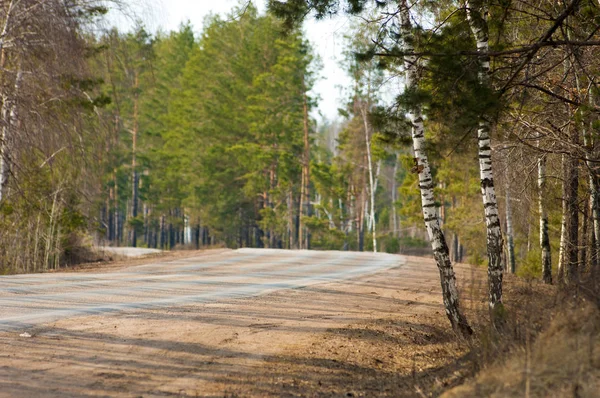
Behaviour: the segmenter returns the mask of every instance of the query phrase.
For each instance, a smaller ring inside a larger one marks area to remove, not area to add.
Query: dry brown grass
[[[597,397],[600,392],[600,326],[600,312],[596,306],[583,301],[580,305],[572,305],[558,312],[550,323],[548,329],[541,333],[535,341],[527,343],[523,346],[517,346],[505,361],[485,367],[472,382],[448,391],[443,397],[503,397],[512,396],[535,397]]]
[[[501,332],[491,327],[481,305],[472,312],[472,319],[476,320],[478,332],[472,351],[474,364],[480,370],[472,380],[443,394],[445,398],[474,397],[600,397],[600,317],[600,310],[593,301],[561,292],[557,289],[534,281],[526,281],[510,276],[506,280],[506,301],[507,313],[506,322]]]

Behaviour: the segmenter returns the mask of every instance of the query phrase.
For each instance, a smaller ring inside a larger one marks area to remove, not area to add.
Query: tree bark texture
[[[548,229],[548,217],[544,199],[544,195],[546,190],[546,160],[545,155],[538,156],[538,193],[539,215],[539,227],[542,269],[543,282],[547,284],[552,284],[552,274],[551,251]]]
[[[370,220],[369,222],[372,233],[373,252],[377,252],[377,240],[376,236],[375,213],[375,197],[376,185],[374,181],[374,175],[371,148],[371,140],[368,119],[368,109],[366,109],[368,103],[363,106],[361,104],[361,110],[364,126],[366,146],[369,179],[370,191],[370,215],[369,213]]]
[[[306,94],[305,92],[303,95],[303,112],[304,148],[302,168],[302,180],[300,200],[300,224],[298,238],[298,244],[300,249],[309,249],[309,239],[308,232],[302,219],[302,215],[310,216],[310,194],[309,190],[310,184],[309,170],[310,166],[310,151],[308,111],[308,102]]]
[[[487,117],[481,117],[479,122],[478,135],[478,145],[481,188],[485,214],[487,234],[488,271],[489,299],[489,308],[493,313],[498,304],[502,305],[502,284],[504,267],[502,258],[503,246],[503,239],[500,224],[498,205],[495,191],[491,152],[491,143],[490,134],[492,125]],[[477,44],[477,51],[486,54],[489,50],[489,43],[487,17],[488,13],[483,1],[467,1],[467,16]],[[490,56],[480,56],[479,61],[479,76],[480,84],[485,87],[490,87],[489,75],[490,71]]]
[[[138,183],[137,160],[137,144],[139,124],[138,122],[139,116],[139,95],[138,91],[139,83],[139,79],[136,71],[134,79],[134,101],[133,128],[131,132],[132,136],[132,194],[131,217],[134,222],[130,227],[131,229],[131,247],[137,247],[137,230],[135,222],[138,212]]]
[[[424,126],[420,106],[414,106],[408,116],[412,124],[412,138],[414,151],[416,171],[419,177],[419,184],[424,220],[440,276],[445,312],[455,332],[461,336],[465,337],[472,334],[472,330],[460,308],[459,298],[455,274],[450,260],[449,253],[444,234],[441,228],[435,205],[434,194],[434,186],[425,146]],[[412,24],[410,18],[410,12],[407,0],[401,0],[399,14],[402,37],[405,51],[410,54],[414,50],[413,45]],[[415,90],[418,84],[417,57],[413,56],[405,56],[404,65],[406,72],[406,87],[410,90]]]
[[[578,263],[579,219],[578,188],[579,183],[578,160],[574,158],[567,158],[567,192],[566,201],[568,218],[567,218],[566,241],[567,244],[566,249],[564,281],[569,284],[577,282],[578,274]]]

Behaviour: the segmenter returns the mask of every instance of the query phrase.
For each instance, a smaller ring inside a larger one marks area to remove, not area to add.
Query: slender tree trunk
[[[589,178],[591,202],[592,202],[592,209],[594,245],[593,245],[591,266],[593,271],[595,272],[600,264],[600,259],[597,257],[600,256],[600,188],[598,172],[598,165],[592,162],[588,162],[588,169],[590,174]],[[592,137],[593,125],[591,120],[588,129],[587,140],[585,143],[586,148],[594,148],[595,143]],[[592,90],[590,90],[589,98],[590,106],[595,108],[595,102]]]
[[[360,208],[359,219],[357,227],[358,239],[358,251],[363,252],[364,250],[364,243],[365,221],[365,215],[367,211],[366,208],[367,201],[366,196],[366,187],[361,192],[360,204]]]
[[[38,218],[37,216],[35,235],[34,243],[33,264],[32,271],[35,271],[34,272],[38,270],[39,258],[38,259],[39,247],[40,243],[39,242],[41,217],[41,213],[38,213]]]
[[[165,219],[164,215],[160,215],[159,228],[159,245],[161,250],[165,250]]]
[[[592,234],[595,239],[592,239],[593,245],[590,246],[590,267],[595,267],[597,260],[597,256],[600,255],[600,209],[598,176],[597,175],[598,166],[590,160],[593,155],[590,150],[586,155],[587,160],[586,164],[589,175],[589,191],[591,207],[592,223]],[[584,131],[584,144],[585,148],[593,148],[594,144],[591,133],[593,128],[590,123],[589,128]],[[593,96],[590,93],[590,105],[594,106]]]
[[[143,221],[144,233],[144,238],[143,236],[144,242],[145,242],[147,247],[151,247],[150,244],[151,231],[150,224],[150,210],[149,206],[145,203],[143,203],[142,208]]]
[[[567,232],[568,216],[567,197],[568,193],[567,174],[567,156],[563,154],[562,156],[561,163],[563,179],[562,188],[562,201],[561,224],[561,230],[558,265],[558,281],[562,283],[564,277],[567,246]]]
[[[273,191],[276,187],[276,173],[275,171],[276,165],[272,165],[270,172],[270,178],[269,176],[270,184],[270,190]],[[276,233],[272,226],[271,228],[270,226],[270,240],[269,247],[274,248],[276,245]],[[273,201],[269,195],[268,205],[270,209],[274,212],[275,203]]]
[[[472,335],[472,330],[460,308],[458,291],[456,283],[456,279],[452,264],[450,260],[448,247],[442,230],[439,221],[435,205],[434,192],[434,185],[425,149],[424,125],[420,107],[415,105],[408,116],[412,124],[412,136],[415,160],[415,170],[418,174],[424,220],[431,243],[435,259],[439,270],[444,304],[446,313],[455,332],[459,335],[464,337]],[[404,50],[409,53],[414,50],[413,45],[412,25],[407,0],[401,0],[399,14]],[[413,56],[405,56],[404,65],[406,72],[406,86],[408,90],[415,90],[418,84],[417,57]]]
[[[578,276],[578,259],[579,215],[578,190],[579,181],[578,164],[578,160],[574,158],[569,158],[567,163],[568,167],[567,189],[568,193],[566,197],[568,217],[567,220],[567,239],[566,264],[564,276],[564,281],[569,284],[577,282]],[[574,136],[579,133],[575,132]]]
[[[57,189],[54,194],[50,215],[48,229],[46,237],[46,244],[43,268],[45,272],[50,264],[51,254],[54,248],[54,240],[56,220],[57,207],[58,195],[61,189]]]
[[[309,131],[308,110],[308,102],[306,94],[305,92],[303,95],[303,127],[304,135],[303,139],[304,143],[304,147],[302,163],[302,181],[300,199],[299,229],[298,238],[298,244],[300,249],[309,249],[308,232],[302,219],[303,216],[310,216],[310,195],[309,191],[310,181],[309,173],[310,161]]]
[[[113,213],[114,219],[113,225],[114,231],[113,237],[118,246],[120,243],[120,221],[119,202],[118,177],[116,165],[116,161],[113,170],[114,198],[114,209]],[[120,118],[118,112],[115,116],[114,125],[113,148],[117,148],[118,143],[118,139],[120,127]]]
[[[297,245],[295,233],[294,218],[295,220],[294,213],[294,199],[291,187],[288,196],[288,229],[289,249],[293,249],[297,248]]]
[[[0,137],[0,202],[4,197],[5,186],[8,184],[9,166],[9,148],[8,142],[10,135],[11,122],[10,117],[10,110],[12,102],[10,100],[8,96],[4,95],[2,99],[2,106],[1,115],[3,123],[1,136]]]
[[[113,211],[114,221],[113,225],[114,229],[114,240],[118,246],[120,243],[121,234],[120,231],[120,215],[118,197],[119,190],[118,189],[118,185],[117,172],[115,168],[113,175],[114,185],[114,213]]]
[[[542,274],[544,283],[548,284],[552,284],[552,274],[551,251],[548,228],[548,216],[544,200],[544,196],[546,191],[546,159],[545,155],[540,155],[538,158],[538,195],[539,211],[540,245],[542,256]]]
[[[114,239],[114,221],[113,206],[112,204],[114,200],[114,188],[110,186],[109,192],[106,203],[107,211],[107,241],[111,243]]]
[[[368,103],[360,107],[364,124],[365,137],[367,157],[367,162],[369,178],[370,196],[370,228],[372,232],[373,252],[377,252],[376,226],[375,225],[375,190],[374,175],[371,151],[371,143],[368,119],[368,109],[365,109]]]
[[[515,258],[514,245],[514,235],[512,221],[512,209],[511,205],[510,184],[509,174],[507,167],[505,191],[506,204],[505,207],[506,218],[507,242],[508,270],[514,274],[516,270]]]
[[[589,230],[590,224],[588,221],[589,219],[589,213],[590,205],[589,198],[583,201],[583,205],[581,211],[581,224],[579,240],[579,253],[578,270],[581,272],[586,269],[587,262]]]
[[[456,233],[452,234],[452,261],[456,262],[460,262],[459,249],[460,251],[459,244],[459,240],[458,236]]]
[[[134,111],[133,118],[134,124],[131,132],[132,136],[132,196],[131,217],[134,222],[131,226],[131,247],[137,247],[137,230],[135,222],[138,211],[138,184],[137,161],[137,143],[139,124],[139,95],[138,91],[139,83],[138,73],[135,71],[134,84]]]
[[[392,220],[393,236],[397,238],[399,235],[399,227],[397,211],[396,205],[397,199],[397,177],[399,158],[399,154],[396,154],[396,157],[394,163],[392,182],[392,190],[391,194],[392,204]]]
[[[498,205],[495,192],[491,153],[491,142],[490,137],[491,123],[486,117],[482,117],[479,122],[478,135],[478,145],[481,188],[486,221],[487,235],[488,269],[489,301],[489,306],[492,313],[496,313],[497,309],[501,312],[502,304],[502,285],[504,265],[502,259],[503,241],[499,217]],[[487,8],[482,4],[476,5],[470,0],[467,3],[467,14],[469,22],[477,43],[477,51],[485,54],[489,51],[487,16]],[[490,56],[480,56],[479,61],[479,79],[482,86],[490,88],[489,74],[490,70]]]
[[[460,262],[460,258],[459,254],[460,248],[460,240],[458,235],[455,231],[452,235],[452,240],[450,254],[451,252],[451,260],[456,263],[456,262]],[[456,196],[452,196],[451,208],[456,208],[457,202]]]
[[[302,169],[300,193],[298,204],[298,214],[297,218],[298,230],[298,248],[302,250],[303,248],[305,231],[304,224],[303,215],[305,196],[305,170],[303,164]]]

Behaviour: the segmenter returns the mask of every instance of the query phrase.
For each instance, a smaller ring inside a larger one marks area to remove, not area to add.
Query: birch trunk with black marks
[[[491,142],[490,135],[492,124],[487,117],[481,117],[479,122],[478,135],[478,145],[481,188],[485,214],[487,234],[488,271],[489,304],[490,310],[494,313],[502,308],[502,285],[504,265],[502,260],[503,240],[500,223],[497,199],[495,192],[493,171],[491,155]],[[469,0],[466,2],[467,8],[467,17],[477,44],[477,51],[481,53],[489,53],[488,25],[487,21],[488,11],[484,1],[477,1]],[[478,57],[479,65],[479,76],[480,84],[484,87],[490,87],[489,75],[490,71],[490,57],[483,56]]]
[[[421,107],[415,104],[408,115],[412,125],[412,137],[415,161],[415,169],[418,174],[424,220],[440,276],[445,311],[455,332],[461,336],[466,337],[472,335],[472,330],[460,308],[456,278],[450,258],[444,234],[441,228],[434,200],[434,185],[428,160],[425,150],[425,144],[424,127]],[[400,0],[399,5],[399,13],[401,33],[403,40],[403,50],[407,53],[414,52],[413,43],[412,24],[410,18],[410,12],[407,0]],[[404,56],[405,80],[407,90],[416,91],[418,84],[417,56]]]
[[[548,229],[548,217],[544,199],[546,183],[546,159],[545,155],[538,156],[538,190],[540,241],[542,268],[542,274],[544,283],[548,284],[552,284],[552,274],[551,251]]]

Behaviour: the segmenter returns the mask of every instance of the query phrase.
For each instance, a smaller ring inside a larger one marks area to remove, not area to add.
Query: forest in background
[[[1,255],[4,272],[29,272],[56,268],[88,259],[90,244],[168,249],[212,246],[373,250],[374,236],[378,237],[377,249],[397,253],[402,246],[427,251],[424,232],[408,210],[396,205],[402,195],[398,190],[405,178],[401,162],[409,157],[407,147],[390,142],[373,128],[368,115],[379,103],[378,90],[384,75],[376,64],[355,61],[351,46],[366,46],[368,33],[356,24],[354,42],[349,41],[345,65],[355,84],[347,104],[341,104],[341,120],[318,122],[309,115],[319,104],[309,95],[319,65],[300,29],[288,33],[274,16],[258,14],[253,5],[233,9],[229,19],[213,15],[199,35],[190,24],[183,24],[178,31],[151,33],[140,22],[129,32],[91,28],[107,9],[73,4],[73,10],[62,10],[57,2],[55,12],[68,12],[64,17],[71,27],[62,43],[32,44],[29,52],[6,46],[5,103],[5,138],[3,170]],[[24,81],[43,65],[47,86],[27,87]],[[19,22],[8,14],[7,23],[16,25],[11,33],[18,37]],[[52,130],[52,137],[39,128]]]
[[[1,66],[0,264],[3,272],[36,272],[85,261],[92,244],[170,249],[207,246],[374,250],[394,253],[426,250],[428,235],[441,272],[452,280],[451,260],[490,266],[490,304],[501,303],[502,270],[554,281],[572,281],[597,269],[600,228],[598,193],[598,32],[600,25],[600,3],[590,0],[536,3],[503,1],[435,2],[385,2],[349,1],[343,11],[335,0],[271,2],[268,14],[260,15],[251,3],[243,2],[226,18],[212,16],[198,35],[188,23],[173,32],[148,32],[140,22],[130,32],[97,28],[108,5],[91,1],[2,1]],[[340,120],[317,121],[310,116],[319,102],[309,94],[320,68],[297,22],[313,11],[319,18],[342,11],[364,17],[348,30],[346,68],[353,81],[346,103],[340,105]],[[380,99],[381,88],[401,80],[405,86],[391,106]]]

